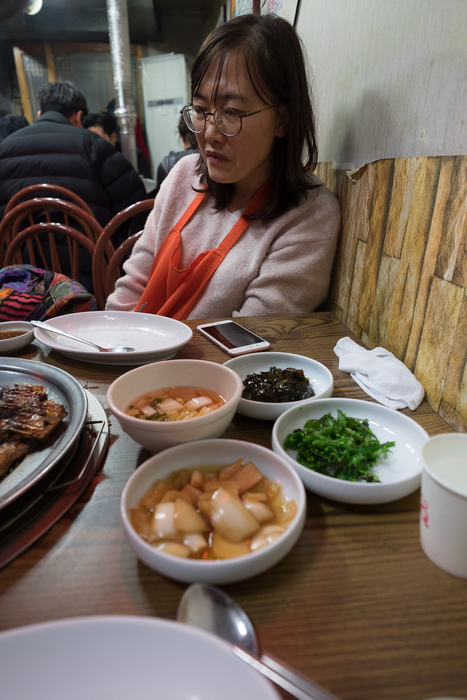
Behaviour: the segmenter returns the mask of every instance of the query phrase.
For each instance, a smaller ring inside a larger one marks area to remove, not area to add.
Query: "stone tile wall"
[[[462,156],[383,159],[364,166],[349,178],[348,172],[332,170],[332,163],[319,163],[317,173],[341,202],[343,223],[329,299],[331,310],[369,347],[383,346],[391,351],[406,364],[424,386],[428,402],[455,430],[467,432],[467,156]]]

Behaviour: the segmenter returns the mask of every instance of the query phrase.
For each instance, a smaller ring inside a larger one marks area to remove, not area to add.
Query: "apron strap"
[[[243,214],[217,248],[199,254],[189,267],[182,270],[178,269],[181,253],[181,230],[191,217],[206,195],[202,193],[198,194],[160,246],[151,267],[147,285],[137,304],[137,308],[146,303],[146,312],[170,317],[179,320],[186,318],[204,291],[210,279],[229,251],[241,236],[251,222],[244,217],[258,210],[263,205],[270,193],[270,183],[268,182],[257,192]]]

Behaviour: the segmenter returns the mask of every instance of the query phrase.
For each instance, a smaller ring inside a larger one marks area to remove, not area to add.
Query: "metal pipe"
[[[137,170],[137,159],[135,133],[136,119],[137,115],[133,99],[131,85],[131,70],[130,45],[128,23],[128,13],[126,0],[106,0],[107,6],[108,27],[111,53],[116,108],[115,115],[120,131],[121,146],[123,155],[128,159]]]

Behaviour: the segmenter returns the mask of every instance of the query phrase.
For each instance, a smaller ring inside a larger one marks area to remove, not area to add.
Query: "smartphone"
[[[254,333],[235,322],[229,320],[198,325],[196,329],[231,356],[236,356],[254,352],[266,350],[270,348],[270,343]]]

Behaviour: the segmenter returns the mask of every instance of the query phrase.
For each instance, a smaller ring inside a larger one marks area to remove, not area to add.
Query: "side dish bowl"
[[[302,405],[333,395],[333,376],[329,369],[322,364],[310,358],[297,354],[278,352],[263,352],[240,356],[227,361],[223,364],[235,371],[240,377],[243,382],[247,375],[267,371],[274,366],[281,369],[290,368],[302,370],[309,381],[315,393],[313,397],[299,401],[295,401],[280,403],[269,403],[240,398],[236,412],[248,417],[265,420],[275,420],[282,414],[293,406]]]
[[[306,493],[301,481],[293,469],[281,458],[270,450],[256,444],[237,440],[213,439],[174,447],[154,456],[141,465],[130,478],[124,489],[121,500],[121,518],[126,538],[138,558],[155,571],[170,578],[187,583],[204,582],[215,584],[226,584],[248,579],[265,571],[279,562],[294,546],[303,530],[306,512]],[[136,532],[130,521],[130,509],[134,508],[155,482],[174,471],[210,465],[217,467],[226,466],[239,458],[252,461],[265,477],[280,484],[286,501],[295,500],[297,511],[284,533],[273,542],[258,550],[234,558],[218,560],[202,560],[180,558],[160,551],[149,544]]]
[[[279,418],[273,426],[272,441],[273,450],[293,467],[300,476],[308,490],[323,497],[342,502],[357,504],[375,504],[393,501],[404,497],[414,492],[420,486],[422,465],[421,458],[421,450],[428,438],[426,431],[411,418],[397,411],[369,401],[343,398],[327,398],[290,409]],[[387,456],[378,461],[372,471],[380,478],[380,483],[356,482],[346,481],[319,473],[308,468],[297,462],[295,452],[284,449],[284,440],[294,430],[303,428],[307,420],[320,418],[329,412],[336,418],[338,408],[349,417],[368,419],[369,427],[381,443],[392,441],[396,443]]]
[[[2,338],[0,335],[0,355],[20,349],[30,344],[34,338],[34,327],[29,322],[23,321],[9,321],[0,323],[0,333],[20,332],[22,334],[8,338]]]
[[[220,437],[227,428],[235,413],[242,389],[242,382],[234,371],[220,364],[201,360],[176,359],[145,365],[126,372],[114,381],[110,386],[107,393],[108,406],[120,424],[124,432],[139,444],[151,452],[157,452],[177,444],[202,439]],[[129,415],[125,412],[130,403],[146,393],[171,386],[195,386],[214,391],[223,397],[226,403],[211,413],[186,420],[163,422],[144,420]]]

